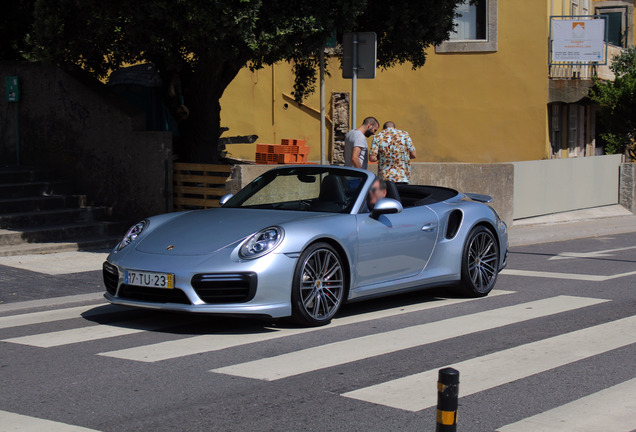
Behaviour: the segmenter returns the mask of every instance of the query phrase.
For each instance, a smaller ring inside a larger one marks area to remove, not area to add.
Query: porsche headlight
[[[284,235],[282,228],[274,226],[263,229],[247,239],[241,246],[239,250],[239,256],[243,259],[252,259],[260,257],[268,253],[277,247],[283,239]]]
[[[128,245],[135,240],[148,225],[148,221],[145,220],[138,223],[131,227],[123,238],[116,247],[116,251],[119,251]]]

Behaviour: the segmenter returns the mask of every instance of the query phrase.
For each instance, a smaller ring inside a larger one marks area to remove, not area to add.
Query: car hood
[[[172,255],[201,255],[210,254],[242,240],[248,236],[264,228],[274,225],[280,225],[290,221],[317,217],[325,215],[313,213],[275,210],[220,208],[188,212],[169,220],[155,228],[140,240],[135,249],[145,253]],[[151,218],[149,227],[153,227]]]

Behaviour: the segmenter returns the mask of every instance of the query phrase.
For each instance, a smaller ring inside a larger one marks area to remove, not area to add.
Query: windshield
[[[223,207],[240,208],[275,209],[285,210],[339,213],[349,213],[354,205],[367,177],[365,173],[349,170],[326,167],[296,167],[284,169],[276,169],[265,173],[250,183],[227,202]]]

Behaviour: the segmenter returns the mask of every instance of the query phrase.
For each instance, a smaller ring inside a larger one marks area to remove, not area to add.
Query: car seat
[[[338,212],[343,210],[346,206],[347,200],[342,181],[337,175],[327,175],[322,181],[318,198],[312,206],[312,210],[321,211]]]
[[[395,200],[401,203],[401,201],[399,193],[397,187],[395,183],[391,181],[386,181],[386,187],[387,189],[386,198],[390,198]]]

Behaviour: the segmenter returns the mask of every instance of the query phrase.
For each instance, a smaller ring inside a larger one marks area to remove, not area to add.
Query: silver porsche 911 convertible
[[[222,208],[171,213],[151,217],[134,225],[108,257],[103,267],[107,299],[112,303],[138,307],[214,314],[291,317],[303,325],[316,326],[329,323],[344,302],[434,286],[458,285],[467,296],[485,296],[493,289],[499,272],[505,267],[508,249],[507,226],[487,203],[489,196],[461,193],[444,187],[387,184],[387,194],[370,209],[366,199],[376,176],[369,171],[333,166],[304,165],[275,168],[258,177],[235,195],[222,198]]]

